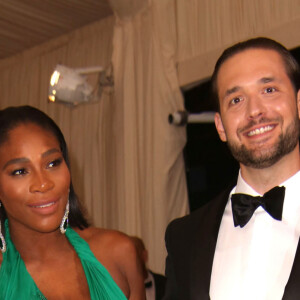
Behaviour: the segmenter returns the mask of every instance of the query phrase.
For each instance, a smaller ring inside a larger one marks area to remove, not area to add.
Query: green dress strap
[[[84,270],[89,287],[90,294],[92,300],[125,300],[127,299],[121,290],[117,285],[109,273],[103,265],[96,259],[94,255],[91,251],[89,246],[87,242],[80,237],[72,228],[68,228],[66,232],[67,237],[74,248],[80,259]]]
[[[0,270],[0,300],[37,300],[46,299],[36,285],[30,274],[28,272],[24,262],[11,240],[8,225],[8,219],[5,222],[5,238],[7,246],[7,250],[3,255],[3,259]],[[91,298],[91,300],[126,300],[126,298],[109,273],[105,268],[95,257],[91,251],[89,246],[72,228],[67,228],[66,235],[69,241],[78,255],[82,264],[88,284]]]

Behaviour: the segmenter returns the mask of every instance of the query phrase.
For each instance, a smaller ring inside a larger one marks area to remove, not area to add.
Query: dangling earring
[[[65,211],[62,221],[60,225],[60,232],[63,234],[65,234],[68,224],[69,207],[69,200],[68,200]]]
[[[0,249],[3,254],[6,250],[6,243],[4,237],[2,233],[1,223],[1,219],[0,222]],[[2,205],[0,201],[0,203],[0,208]]]
[[[1,229],[1,220],[0,223],[0,249],[3,254],[6,250],[6,243],[3,235]]]

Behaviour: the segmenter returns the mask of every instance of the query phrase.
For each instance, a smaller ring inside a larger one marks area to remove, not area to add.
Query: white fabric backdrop
[[[117,172],[120,197],[123,206],[124,216],[122,228],[127,228],[128,233],[142,236],[149,251],[149,264],[154,269],[164,273],[165,248],[164,243],[164,235],[167,224],[172,219],[188,212],[188,208],[184,166],[182,152],[185,142],[185,129],[175,127],[169,124],[167,118],[170,113],[183,109],[183,100],[177,79],[175,58],[176,42],[175,19],[172,8],[173,1],[165,1],[148,5],[147,1],[130,15],[122,6],[122,0],[113,1],[117,18],[114,32],[113,55],[113,62],[115,77],[115,95],[118,102],[118,132],[122,132],[121,137],[118,141],[118,154]]]

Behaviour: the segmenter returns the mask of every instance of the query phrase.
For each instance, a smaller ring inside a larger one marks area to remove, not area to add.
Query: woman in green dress
[[[128,236],[116,231],[90,227],[84,215],[74,192],[70,176],[67,148],[64,137],[55,122],[41,111],[29,106],[9,107],[0,112],[0,217],[1,221],[0,236],[0,300],[68,299],[119,300],[125,299],[138,300],[145,299],[142,273],[134,245]]]

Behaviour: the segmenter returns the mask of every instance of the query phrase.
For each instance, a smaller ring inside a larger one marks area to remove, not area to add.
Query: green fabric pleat
[[[7,250],[3,255],[3,259],[0,270],[0,300],[25,300],[46,299],[39,290],[32,278],[28,272],[23,261],[11,240],[8,225],[8,220],[5,221],[5,238],[7,246]],[[105,268],[95,257],[91,251],[89,246],[72,228],[67,228],[66,235],[69,241],[78,255],[80,259],[85,273],[89,288],[91,300],[126,300],[126,298],[109,273]]]

